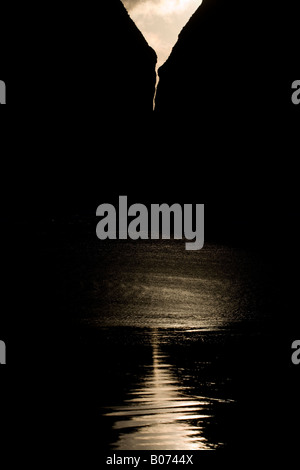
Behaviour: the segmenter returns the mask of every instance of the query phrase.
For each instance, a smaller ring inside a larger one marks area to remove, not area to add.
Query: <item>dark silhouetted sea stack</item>
[[[104,14],[103,18],[105,31],[105,35],[101,40],[99,47],[99,55],[95,58],[101,71],[101,79],[103,104],[109,110],[113,112],[127,112],[134,116],[135,113],[139,113],[152,112],[156,78],[155,67],[157,58],[155,52],[147,43],[142,34],[131,19],[120,0],[111,0],[101,3],[101,9]]]
[[[110,0],[101,3],[100,8],[84,8],[73,6],[71,13],[68,8],[69,19],[65,18],[57,21],[59,40],[55,47],[60,71],[61,89],[64,93],[63,99],[68,102],[76,102],[80,105],[94,107],[104,119],[108,117],[115,119],[119,116],[127,114],[134,118],[138,115],[152,113],[156,78],[155,66],[157,58],[155,52],[148,44],[140,31],[130,17],[121,0]],[[64,26],[68,21],[67,31],[71,41],[67,41]]]
[[[245,125],[245,118],[249,126],[259,123],[264,125],[269,121],[276,122],[291,107],[291,85],[297,74],[296,58],[299,41],[299,6],[294,0],[282,1],[245,2],[238,0],[204,0],[190,20],[180,33],[179,38],[168,60],[159,70],[160,79],[156,101],[157,114],[173,116],[184,123],[188,117],[195,119],[200,123],[208,121],[227,125],[231,123]]]
[[[42,21],[34,21],[33,6],[27,13],[21,11],[16,21],[22,16],[26,18],[30,16],[32,20],[15,52],[10,51],[10,67],[3,68],[10,71],[12,78],[7,84],[10,100],[18,104],[27,102],[33,111],[34,120],[30,127],[34,135],[24,131],[24,136],[17,135],[25,148],[30,139],[30,158],[24,159],[21,151],[17,162],[13,159],[7,159],[5,175],[10,194],[6,209],[7,217],[15,216],[14,208],[22,194],[23,203],[22,220],[46,218],[50,219],[58,213],[63,216],[88,210],[94,214],[101,192],[107,193],[107,188],[118,188],[117,180],[127,181],[121,168],[123,161],[129,174],[133,173],[131,167],[136,151],[134,147],[140,137],[144,141],[148,138],[147,123],[153,116],[153,101],[156,79],[156,55],[134,23],[120,0],[108,0],[96,6],[89,5],[82,8],[81,4],[50,9],[42,8],[38,11]],[[29,118],[27,107],[23,107],[21,113],[26,113],[26,122]],[[144,140],[141,136],[143,130],[147,134]],[[137,129],[137,122],[142,129]],[[7,75],[0,77],[6,79]]]
[[[109,113],[114,117],[126,112],[134,117],[135,113],[152,113],[156,78],[156,54],[147,43],[142,34],[131,19],[121,0],[106,0],[97,6],[73,4],[71,8],[66,6],[41,7],[31,6],[21,7],[17,15],[13,15],[13,24],[10,29],[6,24],[1,30],[0,39],[7,43],[1,62],[1,79],[7,78],[8,86],[11,90],[10,101],[18,103],[27,101],[41,108],[48,105],[58,105],[68,113],[71,107],[71,119],[80,107],[89,107],[104,117]],[[10,35],[14,27],[22,41],[12,41]]]

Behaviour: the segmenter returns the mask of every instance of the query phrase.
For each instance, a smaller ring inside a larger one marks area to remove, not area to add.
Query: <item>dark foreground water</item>
[[[139,377],[135,377],[131,386],[126,391],[123,402],[116,405],[111,404],[104,407],[103,416],[107,418],[107,423],[115,432],[115,437],[111,443],[113,449],[118,450],[188,449],[192,450],[211,449],[223,446],[225,442],[225,436],[219,436],[220,440],[210,439],[207,431],[210,423],[215,420],[217,407],[223,405],[231,405],[235,401],[227,396],[225,390],[221,393],[218,389],[220,385],[220,378],[205,380],[206,373],[201,375],[201,368],[209,369],[209,364],[194,358],[189,367],[177,366],[171,363],[169,354],[164,351],[163,345],[169,341],[167,331],[160,331],[154,329],[147,334],[141,331],[141,335],[150,342],[152,350],[152,360],[149,364],[141,363]],[[184,332],[173,330],[170,334],[178,341],[184,341]]]
[[[97,241],[93,244],[69,245],[69,257],[59,262],[66,267],[62,274],[62,288],[69,293],[68,306],[72,320],[77,359],[84,370],[84,391],[80,397],[80,413],[86,414],[89,430],[102,449],[125,450],[187,449],[192,450],[217,449],[242,445],[246,442],[265,441],[270,434],[269,426],[281,393],[270,355],[274,343],[271,332],[275,319],[276,290],[270,265],[267,260],[252,251],[209,243],[201,251],[189,252],[184,249],[184,243],[176,241],[102,242]]]

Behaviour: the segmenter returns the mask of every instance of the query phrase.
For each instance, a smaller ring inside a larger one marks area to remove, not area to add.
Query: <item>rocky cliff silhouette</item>
[[[88,5],[59,6],[55,5],[50,10],[47,6],[21,5],[17,12],[10,12],[2,16],[7,19],[0,32],[0,38],[5,46],[1,54],[0,79],[7,80],[7,86],[10,91],[10,102],[18,104],[27,102],[40,108],[56,105],[67,110],[73,108],[77,110],[81,107],[90,107],[92,111],[97,110],[103,116],[109,114],[114,117],[121,113],[129,112],[133,116],[137,113],[152,113],[156,78],[156,55],[130,17],[121,0],[109,0],[101,3],[99,7]],[[38,14],[39,21],[34,20]],[[17,41],[13,37],[22,38]]]
[[[155,67],[157,58],[155,52],[148,44],[140,31],[128,15],[127,11],[120,0],[111,0],[101,3],[101,7],[105,24],[104,27],[104,35],[99,45],[99,53],[98,64],[101,71],[102,104],[109,110],[127,112],[134,115],[136,113],[151,113],[153,108],[153,101],[156,79]]]
[[[80,105],[89,105],[97,107],[104,118],[128,114],[133,117],[152,113],[156,78],[155,66],[157,58],[155,52],[148,44],[140,31],[130,17],[121,0],[110,0],[101,3],[100,7],[97,11],[87,8],[82,11],[80,7],[74,7],[70,13],[71,20],[67,29],[73,40],[72,47],[68,47],[67,41],[62,40],[65,50],[66,63],[61,63],[63,82],[70,77],[70,72],[74,72],[74,64],[78,63],[78,69],[75,75],[77,79],[77,88],[81,89],[78,101]],[[70,89],[68,83],[64,83],[64,88],[68,101],[70,97]],[[73,99],[76,95],[76,90],[73,84],[71,90],[74,94]],[[78,30],[78,21],[81,21],[81,30]]]
[[[22,108],[18,115],[19,122],[26,121],[34,131],[32,136],[21,123],[18,132],[19,140],[25,147],[32,138],[30,158],[23,158],[22,152],[15,152],[15,159],[6,158],[3,171],[6,176],[6,183],[2,188],[3,194],[11,194],[4,213],[9,219],[14,217],[14,208],[21,195],[25,200],[21,216],[22,220],[37,219],[57,213],[66,214],[89,208],[94,213],[96,202],[93,197],[106,185],[113,187],[108,178],[122,178],[120,167],[125,159],[129,167],[128,156],[132,158],[134,142],[126,143],[133,128],[140,135],[133,122],[140,122],[142,127],[147,128],[147,115],[152,117],[156,75],[156,55],[130,17],[120,0],[107,0],[97,7],[77,5],[66,7],[48,9],[41,7],[39,14],[43,21],[33,21],[35,6],[23,7],[14,20],[21,38],[21,18],[32,18],[21,41],[13,41],[1,30],[0,37],[6,39],[6,61],[0,64],[1,79],[6,79],[9,102]],[[86,198],[92,193],[92,203]]]
[[[299,16],[299,6],[294,0],[281,2],[268,0],[261,2],[243,2],[239,0],[204,0],[181,32],[169,58],[159,70],[159,82],[156,99],[156,113],[173,116],[182,121],[192,116],[200,123],[210,119],[228,124],[228,120],[239,123],[240,119],[246,119],[262,123],[267,119],[275,122],[290,106],[290,88],[297,71],[296,57],[299,40],[299,28],[297,24]]]

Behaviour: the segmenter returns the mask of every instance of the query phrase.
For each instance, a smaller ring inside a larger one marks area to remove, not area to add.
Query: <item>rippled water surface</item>
[[[245,251],[217,245],[207,244],[200,251],[186,251],[183,241],[150,241],[129,242],[101,245],[96,252],[88,295],[89,307],[86,320],[100,326],[177,327],[216,329],[237,322],[260,319],[268,313],[264,300],[264,290],[268,281],[259,259]]]
[[[237,415],[238,394],[233,386],[235,377],[241,375],[240,363],[243,358],[243,351],[250,351],[243,335],[252,331],[255,338],[272,313],[268,301],[274,293],[267,266],[253,253],[226,246],[207,244],[199,251],[186,251],[182,241],[146,241],[137,243],[130,241],[96,244],[92,252],[82,257],[82,262],[74,271],[86,273],[79,286],[80,294],[73,304],[78,321],[83,353],[97,364],[96,376],[99,370],[99,392],[94,392],[94,405],[100,418],[99,426],[103,433],[103,442],[108,448],[117,450],[162,449],[217,449],[226,445],[235,426],[232,424]]]
[[[213,417],[213,402],[228,402],[233,401],[216,398],[211,398],[194,394],[191,386],[184,385],[178,380],[166,355],[161,352],[159,345],[159,334],[155,329],[152,333],[153,364],[145,368],[145,375],[139,383],[127,393],[123,404],[108,409],[103,415],[110,418],[113,428],[118,431],[119,435],[118,439],[112,443],[113,448],[117,450],[133,449],[137,450],[160,449],[178,450],[182,449],[199,450],[216,448],[222,446],[221,442],[211,443],[203,433],[206,422]]]

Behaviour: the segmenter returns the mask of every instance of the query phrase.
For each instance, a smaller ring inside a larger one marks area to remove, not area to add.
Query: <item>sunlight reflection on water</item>
[[[188,387],[181,386],[167,361],[168,357],[161,353],[159,343],[159,333],[155,328],[152,334],[153,364],[140,385],[129,392],[123,405],[112,407],[103,414],[113,420],[113,429],[118,431],[118,439],[111,447],[116,450],[157,450],[161,449],[176,450],[207,450],[221,447],[222,443],[209,443],[207,438],[203,434],[203,429],[206,421],[212,417],[212,398],[187,395]]]
[[[267,320],[272,313],[265,301],[267,291],[270,299],[274,288],[262,261],[251,252],[226,246],[207,244],[198,252],[185,251],[182,243],[175,241],[162,241],[158,244],[150,240],[136,244],[127,241],[97,247],[86,303],[80,311],[89,313],[80,320],[95,331],[101,330],[105,339],[111,345],[111,358],[105,358],[109,365],[107,375],[112,387],[112,397],[108,396],[101,406],[104,429],[108,430],[106,441],[109,447],[116,450],[207,450],[227,446],[228,423],[231,419],[231,411],[235,409],[235,396],[227,391],[232,379],[220,365],[219,356],[225,350],[229,355],[235,352],[233,340],[232,349],[226,350],[226,342],[231,335],[239,335],[243,328],[253,326]],[[126,355],[121,359],[115,350]],[[135,357],[136,351],[142,351],[141,356]],[[181,355],[189,354],[186,359]]]
[[[263,298],[262,293],[270,287],[263,285],[268,281],[266,275],[261,285],[256,274],[264,271],[255,257],[242,250],[236,250],[229,247],[207,244],[198,252],[187,252],[182,244],[175,241],[164,241],[156,244],[152,240],[135,244],[127,242],[114,244],[113,251],[99,251],[99,262],[95,261],[95,270],[92,274],[93,281],[92,289],[89,293],[89,315],[86,321],[97,326],[124,326],[145,327],[218,329],[235,322],[260,318],[267,313],[265,305],[261,304]]]

